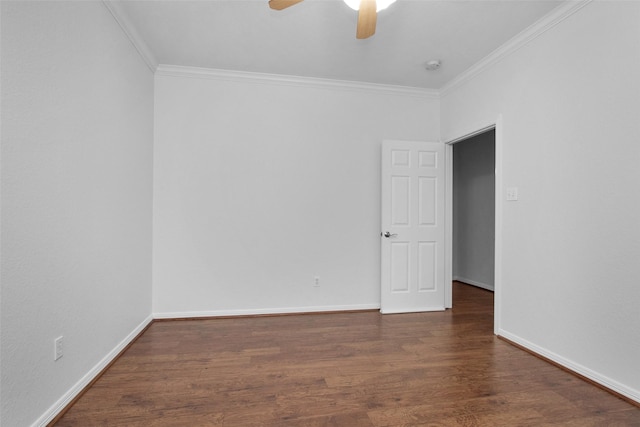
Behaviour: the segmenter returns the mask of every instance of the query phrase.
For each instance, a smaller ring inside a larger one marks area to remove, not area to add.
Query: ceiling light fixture
[[[386,8],[396,1],[397,0],[377,0],[376,3],[376,12],[378,12]],[[358,11],[360,7],[361,1],[362,0],[344,0],[344,1],[348,6],[354,10]],[[368,0],[363,0],[366,1]]]
[[[396,0],[344,0],[347,5],[358,12],[358,17],[357,21],[356,34],[356,39],[365,39],[374,35],[376,30],[377,12],[386,8]],[[304,0],[269,0],[269,8],[276,10],[282,10],[301,2]]]

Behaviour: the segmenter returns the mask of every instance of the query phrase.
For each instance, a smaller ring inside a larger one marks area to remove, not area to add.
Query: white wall
[[[491,290],[494,290],[494,250],[495,226],[495,131],[491,130],[453,145],[453,279]]]
[[[640,147],[640,2],[592,2],[558,25],[467,82],[447,90],[441,100],[443,140],[452,139],[493,120],[501,113],[503,122],[503,185],[519,187],[519,202],[503,202],[503,255],[500,324],[500,333],[598,380],[640,401],[640,338],[640,287],[637,282],[640,274],[640,200],[638,196]]]
[[[2,426],[21,426],[45,422],[71,390],[107,356],[148,319],[151,313],[151,236],[153,112],[153,76],[102,2],[2,2],[2,11],[2,259],[1,342]],[[54,338],[64,335],[64,356],[54,363]]]
[[[380,299],[380,146],[383,139],[438,140],[439,131],[438,99],[383,91],[331,87],[318,84],[292,84],[256,79],[196,78],[175,76],[160,72],[156,74],[156,137],[154,168],[154,314],[159,317],[320,310],[379,307]],[[320,276],[320,287],[313,287],[314,276]]]

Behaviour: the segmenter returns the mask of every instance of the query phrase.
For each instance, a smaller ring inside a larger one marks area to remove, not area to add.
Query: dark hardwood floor
[[[445,312],[387,315],[371,312],[155,322],[65,414],[56,426],[477,426],[640,426],[640,409],[593,385],[493,336],[493,293],[456,282],[454,286],[454,308]]]

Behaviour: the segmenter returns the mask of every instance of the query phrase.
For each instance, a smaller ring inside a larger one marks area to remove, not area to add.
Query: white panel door
[[[381,313],[394,313],[444,310],[445,304],[444,273],[445,269],[445,193],[445,146],[441,143],[398,141],[384,141],[382,147],[382,199],[381,266]]]

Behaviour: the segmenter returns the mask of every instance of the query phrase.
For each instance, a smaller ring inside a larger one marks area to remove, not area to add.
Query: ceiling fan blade
[[[377,18],[377,11],[376,0],[361,0],[358,16],[356,39],[364,39],[370,37],[375,33]]]
[[[294,5],[304,0],[269,0],[269,7],[272,9],[277,10],[281,10]]]

